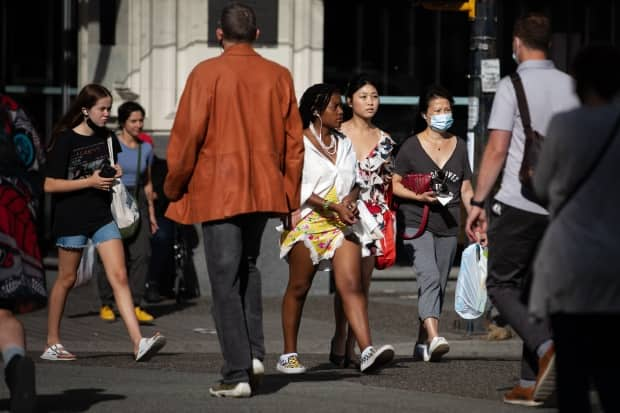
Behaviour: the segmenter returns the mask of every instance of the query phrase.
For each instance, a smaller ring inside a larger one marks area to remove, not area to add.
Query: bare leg
[[[64,310],[67,297],[70,290],[74,285],[77,273],[77,269],[82,255],[82,249],[70,249],[58,248],[58,274],[50,293],[48,301],[48,323],[47,345],[49,346],[60,343],[60,328],[61,320]]]
[[[23,326],[13,315],[9,310],[0,309],[0,351],[10,347],[18,347],[24,349],[25,347],[25,338]]]
[[[299,328],[304,305],[307,294],[311,286],[316,270],[310,258],[310,251],[302,242],[298,242],[293,247],[289,253],[289,280],[282,304],[282,324],[284,340],[284,353],[293,353],[297,351],[297,341]]]
[[[109,282],[113,290],[116,304],[120,314],[125,324],[134,347],[134,353],[137,353],[139,342],[142,337],[137,319],[135,313],[132,297],[128,282],[123,245],[122,240],[118,239],[112,239],[102,243],[97,246],[98,252],[100,256]]]
[[[371,344],[370,330],[368,321],[367,308],[367,300],[364,292],[360,274],[360,248],[359,244],[345,239],[343,243],[337,250],[332,261],[335,277],[336,288],[342,299],[343,309],[350,326],[353,331],[359,345],[360,351],[362,351]]]
[[[372,256],[362,258],[361,263],[361,269],[362,285],[365,297],[366,297],[366,309],[368,312],[368,303],[369,291],[372,275],[374,268],[375,262],[375,258],[376,257]],[[347,340],[346,345],[346,353],[350,356],[354,355],[355,341],[355,337],[352,330],[348,328]]]
[[[422,329],[423,328],[426,334],[425,335],[426,341],[429,343],[434,338],[438,336],[438,319],[433,317],[429,317],[424,320]],[[420,338],[418,339],[421,343]]]

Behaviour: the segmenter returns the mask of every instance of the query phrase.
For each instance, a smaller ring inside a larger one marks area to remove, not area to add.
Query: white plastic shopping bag
[[[94,272],[95,249],[95,245],[90,240],[86,248],[84,248],[81,260],[78,267],[77,272],[77,276],[73,288],[79,287],[86,284],[93,278]]]
[[[474,319],[479,317],[484,313],[487,300],[486,280],[487,276],[487,267],[488,249],[475,242],[466,248],[462,254],[461,263],[456,285],[455,298],[455,310],[463,319]]]

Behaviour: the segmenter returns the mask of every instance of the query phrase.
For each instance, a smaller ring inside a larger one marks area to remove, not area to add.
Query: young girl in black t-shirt
[[[83,250],[90,238],[94,243],[104,265],[121,317],[125,323],[132,341],[136,361],[147,360],[165,345],[165,337],[158,333],[150,338],[143,338],[137,321],[127,277],[122,238],[110,211],[111,195],[110,189],[122,174],[122,170],[118,165],[114,166],[116,172],[114,177],[106,178],[101,176],[101,170],[109,161],[107,138],[111,135],[115,154],[121,150],[117,140],[105,126],[113,100],[110,93],[104,86],[89,84],[82,89],[68,111],[54,129],[49,151],[44,190],[53,194],[54,207],[53,222],[53,232],[58,250],[58,275],[49,296],[47,348],[40,358],[48,360],[73,360],[77,357],[65,349],[60,340],[60,322],[69,290],[73,287]]]

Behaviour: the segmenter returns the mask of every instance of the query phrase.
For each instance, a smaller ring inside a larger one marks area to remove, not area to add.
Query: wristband
[[[328,200],[324,200],[323,205],[323,209],[324,211],[328,211],[330,206],[332,203],[332,202]]]
[[[480,201],[476,201],[473,197],[470,200],[470,205],[472,206],[481,207],[479,208],[484,208],[485,204],[485,202],[484,200]]]

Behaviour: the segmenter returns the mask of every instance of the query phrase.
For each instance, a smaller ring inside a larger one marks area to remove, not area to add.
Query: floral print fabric
[[[385,132],[381,131],[379,142],[371,152],[361,161],[357,162],[357,180],[360,185],[360,197],[379,224],[382,232],[384,228],[384,221],[383,214],[389,210],[389,206],[388,193],[391,192],[391,183],[393,167],[393,157],[392,153],[395,143]],[[374,240],[369,237],[362,237],[362,256],[380,256],[384,254],[381,248],[381,240]]]
[[[314,265],[320,265],[319,269],[324,269],[329,266],[329,261],[334,255],[335,251],[342,243],[345,237],[345,232],[347,232],[347,226],[341,222],[337,214],[331,211],[313,210],[297,223],[294,229],[290,231],[284,231],[281,236],[281,247],[280,256],[283,257],[287,255],[296,242],[302,242],[310,251],[311,258]],[[337,196],[335,187],[332,187],[324,198],[334,203],[340,202]]]

